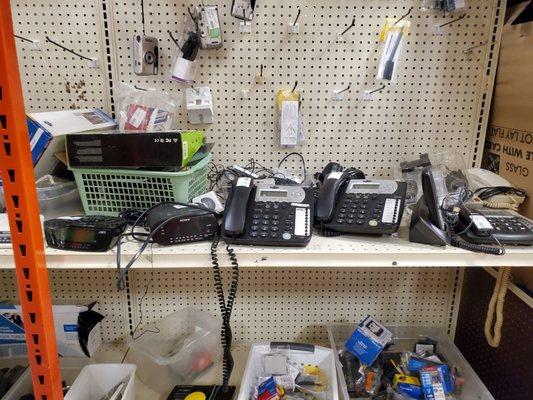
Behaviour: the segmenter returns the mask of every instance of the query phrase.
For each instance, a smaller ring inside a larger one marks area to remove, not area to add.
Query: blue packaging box
[[[51,173],[59,161],[56,154],[65,152],[65,138],[66,134],[87,132],[91,131],[106,130],[114,129],[117,125],[114,120],[99,109],[79,109],[75,110],[67,110],[33,113],[27,114],[27,121],[30,140],[30,144],[36,179]]]
[[[363,321],[361,321],[356,329],[345,344],[346,349],[356,356],[363,364],[368,365],[372,364],[387,344],[392,338],[392,333],[371,316],[367,316]]]

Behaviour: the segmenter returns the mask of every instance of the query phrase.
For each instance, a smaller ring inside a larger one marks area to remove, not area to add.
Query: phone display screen
[[[288,192],[287,191],[279,190],[261,190],[260,192],[260,196],[263,197],[270,197],[285,198],[288,196]]]
[[[351,185],[351,189],[378,189],[380,188],[380,184],[378,183],[362,183],[364,184],[359,183],[355,183]]]

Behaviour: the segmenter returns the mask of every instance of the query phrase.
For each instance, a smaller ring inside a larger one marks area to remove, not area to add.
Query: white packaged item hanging
[[[212,96],[210,87],[194,87],[186,89],[186,105],[189,123],[194,124],[209,124],[214,122],[214,113]]]
[[[285,147],[297,147],[305,142],[305,130],[301,113],[301,96],[300,91],[296,90],[297,82],[295,86],[292,90],[278,90],[276,98],[276,108],[278,117],[279,133],[279,145]]]
[[[422,0],[421,3],[420,10],[425,11],[443,11],[447,13],[455,12],[460,11],[464,11],[466,8],[466,0]]]
[[[120,82],[115,85],[115,89],[117,109],[117,118],[120,130],[131,131],[144,131],[148,132],[161,131],[167,131],[175,128],[177,111],[179,106],[178,98],[163,91],[150,88],[138,88],[130,84]]]
[[[169,30],[169,34],[175,45],[175,50],[174,52],[170,78],[181,83],[193,83],[195,80],[196,72],[199,64],[197,58],[201,45],[200,35],[198,33],[198,23],[196,17],[192,15],[185,17],[180,34],[175,38]]]
[[[377,73],[376,76],[377,79],[390,81],[394,80],[403,44],[407,37],[410,27],[410,21],[387,18],[384,26],[380,34],[380,40],[382,43],[381,55]]]

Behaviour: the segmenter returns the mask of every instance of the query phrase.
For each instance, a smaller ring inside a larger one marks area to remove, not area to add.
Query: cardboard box
[[[533,219],[533,70],[531,66],[533,62],[533,22],[524,18],[528,2],[513,7],[509,8],[506,22],[503,29],[499,61],[488,132],[485,143],[485,149],[482,166],[487,169],[500,175],[515,186],[525,189],[529,195],[526,201],[520,208],[520,213]]]
[[[85,330],[79,323],[81,314],[91,309],[96,312],[96,307],[74,305],[53,305],[54,324],[56,333],[58,352],[61,356],[68,357],[87,357],[80,343],[80,331]],[[21,306],[8,302],[0,302],[0,346],[15,345],[25,344],[25,333],[23,320]],[[100,321],[88,331],[86,340],[87,344],[86,349],[90,356],[94,355],[102,343],[101,330]]]
[[[32,155],[32,159],[35,167],[35,175],[36,179],[52,172],[59,161],[55,155],[65,151],[65,134],[84,132],[106,129],[112,129],[116,127],[116,122],[102,111],[98,109],[81,109],[79,110],[66,110],[49,112],[33,113],[28,114],[28,125]]]
[[[355,330],[345,344],[346,349],[356,356],[363,364],[368,365],[372,364],[387,344],[392,338],[392,333],[371,316],[368,316],[360,322]]]

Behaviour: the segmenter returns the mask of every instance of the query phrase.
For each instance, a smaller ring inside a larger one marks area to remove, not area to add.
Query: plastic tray
[[[60,358],[62,380],[69,386],[73,384],[83,367],[90,363],[90,359],[72,358]],[[2,400],[18,400],[23,396],[27,394],[33,394],[33,389],[30,369],[28,368],[22,375],[17,382],[4,397]]]
[[[301,364],[311,364],[318,365],[325,373],[327,377],[328,387],[326,395],[326,400],[339,400],[337,380],[335,374],[334,352],[330,349],[318,346],[310,346],[313,351],[291,349],[293,344],[288,343],[280,347],[284,349],[290,346],[290,359]],[[261,363],[262,359],[262,355],[268,353],[272,348],[271,344],[254,344],[251,348],[237,400],[248,400],[253,399],[253,395],[259,374],[262,368]]]
[[[427,337],[431,337],[438,342],[437,346],[438,352],[444,356],[449,364],[458,368],[465,381],[461,394],[454,397],[458,400],[494,400],[494,398],[487,389],[457,348],[446,334],[445,328],[436,327],[392,326],[386,326],[393,334],[393,344],[388,351],[412,351],[416,342]],[[331,323],[327,325],[328,335],[331,346],[335,354],[335,361],[341,394],[343,400],[354,399],[349,397],[345,380],[342,371],[342,366],[338,357],[338,350],[343,348],[346,340],[356,328],[357,323]]]
[[[104,396],[124,379],[128,379],[127,386],[121,400],[135,400],[135,373],[137,366],[130,364],[93,364],[84,367],[72,385],[64,399],[65,400],[99,400],[106,397]]]
[[[179,172],[131,170],[124,169],[74,168],[70,168],[74,175],[86,215],[100,215],[117,216],[120,212],[130,209],[139,209],[144,210],[161,202],[170,201],[187,202],[199,195],[205,193],[207,186],[208,165],[212,155],[208,155],[189,169]]]

